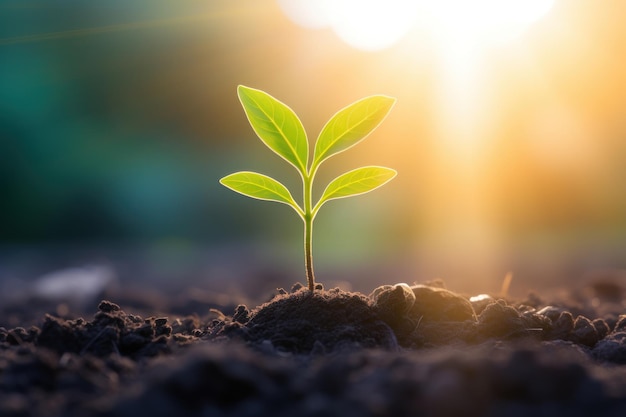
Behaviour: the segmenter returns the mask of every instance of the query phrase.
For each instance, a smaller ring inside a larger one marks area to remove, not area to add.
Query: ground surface
[[[281,290],[268,302],[252,309],[227,300],[187,300],[187,313],[175,305],[155,306],[123,293],[107,295],[107,299],[93,304],[91,312],[75,312],[71,306],[34,300],[0,306],[0,360],[0,416],[278,416],[626,416],[626,314],[622,287],[616,282],[598,282],[557,301],[545,300],[535,294],[517,301],[485,296],[471,299],[442,288],[440,283],[409,286],[405,284],[381,286],[368,295],[332,289],[316,291],[314,295],[297,285],[289,291]]]

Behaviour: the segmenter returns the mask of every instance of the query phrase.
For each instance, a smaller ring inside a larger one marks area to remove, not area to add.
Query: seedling
[[[313,159],[309,163],[309,144],[303,125],[295,113],[286,105],[263,91],[239,85],[237,90],[240,102],[253,129],[265,145],[296,168],[301,176],[303,187],[303,206],[296,203],[289,190],[277,180],[259,173],[247,171],[237,172],[221,178],[220,183],[234,191],[252,198],[283,203],[293,208],[304,223],[304,244],[306,276],[309,290],[313,292],[315,288],[312,249],[312,234],[313,222],[322,205],[331,200],[367,193],[383,185],[396,176],[397,172],[393,169],[377,166],[367,166],[355,169],[338,176],[328,184],[319,200],[314,205],[312,199],[313,181],[321,163],[333,156],[357,144],[370,134],[385,118],[395,102],[394,98],[381,95],[367,97],[355,102],[336,113],[324,126],[315,144]]]

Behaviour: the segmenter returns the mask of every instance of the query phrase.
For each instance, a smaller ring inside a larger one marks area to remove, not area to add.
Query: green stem
[[[309,290],[313,293],[315,288],[315,280],[313,268],[312,245],[312,231],[314,216],[312,212],[312,176],[306,175],[303,179],[304,213],[303,219],[304,223],[304,241],[305,263],[306,276]]]
[[[304,240],[305,256],[305,265],[306,273],[307,277],[308,287],[311,292],[314,292],[315,286],[315,280],[313,268],[312,247],[312,225],[313,221],[312,217],[308,216],[305,220]]]

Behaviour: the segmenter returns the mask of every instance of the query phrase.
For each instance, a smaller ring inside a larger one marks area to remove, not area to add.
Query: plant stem
[[[303,219],[304,223],[304,241],[305,263],[305,268],[308,286],[309,290],[313,293],[315,289],[315,280],[313,268],[312,245],[312,229],[314,217],[312,210],[312,175],[305,175],[303,179],[304,215]]]
[[[312,228],[313,220],[311,216],[307,215],[304,222],[305,226],[304,235],[305,261],[305,265],[308,287],[311,292],[314,292],[315,286],[315,280],[313,268],[312,249]]]

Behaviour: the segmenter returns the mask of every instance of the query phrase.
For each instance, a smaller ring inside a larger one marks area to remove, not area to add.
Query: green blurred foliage
[[[1,199],[0,242],[25,242],[93,240],[115,241],[177,236],[205,239],[220,235],[222,222],[211,221],[211,216],[223,211],[212,190],[222,169],[221,157],[211,147],[211,118],[215,117],[209,102],[201,98],[211,93],[210,81],[199,88],[187,69],[193,56],[181,56],[181,51],[206,38],[197,34],[198,21],[185,22],[184,17],[193,15],[200,3],[191,3],[183,7],[169,2],[140,2],[110,1],[99,3],[76,1],[42,2],[16,2],[0,2],[0,193]],[[195,123],[187,124],[183,117],[195,117]]]

